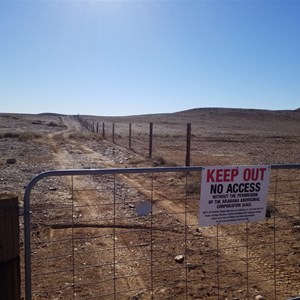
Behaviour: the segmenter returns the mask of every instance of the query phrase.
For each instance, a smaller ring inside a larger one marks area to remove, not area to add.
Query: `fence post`
[[[113,123],[112,126],[112,142],[115,143],[115,123]]]
[[[186,148],[186,166],[190,166],[190,160],[191,144],[191,123],[187,123],[187,131]]]
[[[104,140],[105,138],[105,124],[103,121],[102,132],[102,136]]]
[[[132,135],[132,126],[130,122],[129,124],[129,147],[130,151],[132,147],[131,141]]]
[[[97,121],[97,125],[96,128],[98,134],[99,132],[99,123]]]
[[[149,141],[149,158],[152,158],[152,154],[153,140],[153,124],[151,121],[150,126]]]
[[[0,291],[1,299],[20,300],[20,267],[19,244],[19,224],[18,201],[18,197],[6,194],[1,194],[0,197]]]

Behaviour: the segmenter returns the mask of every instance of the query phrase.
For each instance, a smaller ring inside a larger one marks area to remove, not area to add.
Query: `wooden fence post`
[[[186,166],[190,166],[190,160],[191,144],[191,123],[187,123],[187,131],[186,148]]]
[[[0,197],[0,291],[1,299],[20,300],[20,267],[19,244],[19,223],[18,202],[18,198],[14,196],[5,194],[1,194]]]
[[[103,121],[102,132],[102,136],[104,140],[105,138],[105,124]]]
[[[112,126],[112,142],[115,143],[115,123],[113,123]]]
[[[96,129],[97,131],[95,132],[99,133],[99,123],[97,121],[97,125]]]
[[[131,141],[132,135],[132,126],[130,122],[129,124],[129,148],[131,151],[132,145]]]
[[[153,124],[151,121],[150,126],[149,141],[149,158],[152,158],[152,154],[153,140]]]

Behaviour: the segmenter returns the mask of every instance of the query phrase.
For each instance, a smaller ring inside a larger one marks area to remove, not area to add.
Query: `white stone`
[[[175,257],[175,261],[178,263],[183,263],[184,259],[184,255],[178,255]]]

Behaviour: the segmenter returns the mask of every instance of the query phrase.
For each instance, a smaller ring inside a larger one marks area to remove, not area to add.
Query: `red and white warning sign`
[[[246,222],[255,222],[265,219],[266,208],[270,177],[270,166],[219,166],[217,167],[205,167],[202,171],[200,200],[199,221],[199,226],[208,226],[220,224],[232,224]]]

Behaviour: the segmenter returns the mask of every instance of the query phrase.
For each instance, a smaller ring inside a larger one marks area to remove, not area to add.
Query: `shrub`
[[[186,187],[186,192],[189,194],[199,194],[200,192],[200,182],[199,177],[195,174],[190,174],[188,178],[187,184]]]
[[[189,182],[186,187],[186,190],[188,194],[199,194],[200,192],[200,182],[196,181],[192,181],[194,182]]]
[[[52,121],[48,123],[48,126],[55,127],[59,126],[58,125],[58,124]]]
[[[152,164],[153,168],[154,167],[162,166],[166,164],[166,160],[161,156],[158,156],[154,158]]]
[[[42,134],[36,132],[32,132],[26,131],[28,132],[23,132],[23,133],[19,135],[18,140],[22,142],[26,142],[26,141],[38,139],[42,137]]]
[[[43,121],[39,120],[35,120],[31,122],[31,124],[36,125],[42,125],[43,123]]]
[[[16,132],[7,132],[3,134],[3,137],[6,138],[18,138],[20,135],[20,133]]]
[[[98,141],[102,140],[102,137],[99,135],[94,134],[90,133],[89,133],[73,132],[75,133],[70,133],[68,137],[69,137],[69,139],[77,140],[88,141],[95,140],[93,141]]]
[[[154,167],[165,166],[174,167],[178,165],[174,162],[169,161],[164,158],[165,157],[159,156],[155,156],[157,157],[154,157],[152,161],[152,166]]]

